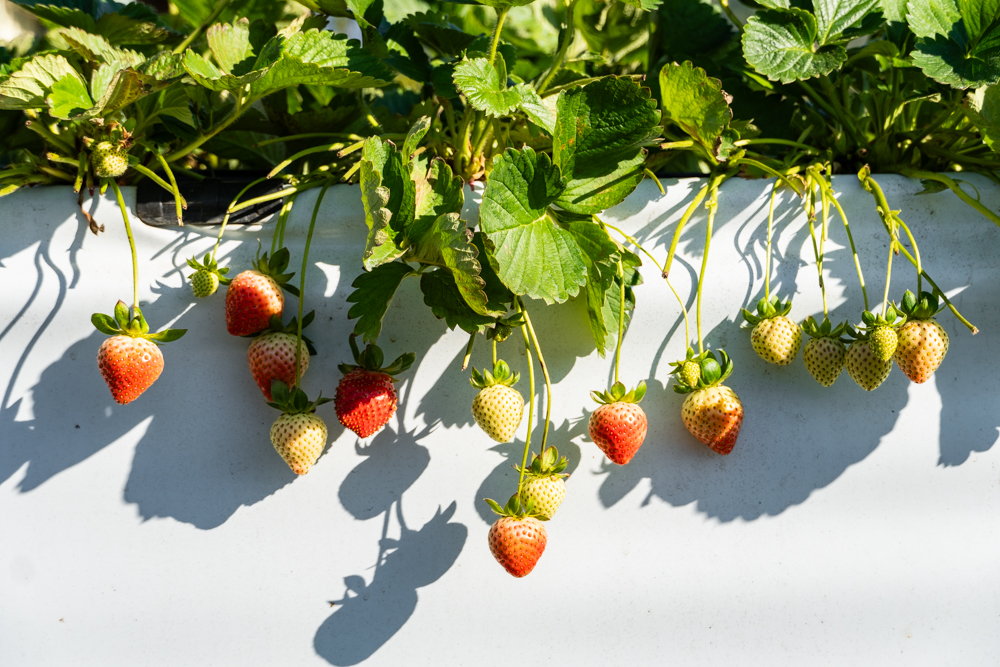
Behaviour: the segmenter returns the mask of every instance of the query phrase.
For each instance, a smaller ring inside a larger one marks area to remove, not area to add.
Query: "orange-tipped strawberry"
[[[609,391],[590,393],[595,401],[601,404],[592,414],[589,421],[589,433],[591,438],[611,461],[619,465],[625,465],[631,460],[643,442],[647,432],[647,420],[643,411],[638,405],[646,393],[645,381],[641,381],[635,389],[627,390],[623,383],[616,381]]]
[[[940,311],[938,298],[935,293],[921,292],[919,300],[910,291],[906,291],[899,307],[909,319],[898,331],[899,342],[894,354],[894,359],[902,372],[914,383],[923,383],[933,374],[942,363],[949,348],[949,336],[942,326],[933,318]]]
[[[281,410],[283,414],[275,421],[270,430],[270,437],[273,447],[297,476],[306,474],[322,454],[327,444],[328,430],[323,420],[314,414],[317,406],[330,401],[319,396],[316,401],[311,402],[303,391],[297,388],[292,392],[281,380],[275,380],[270,391],[275,399],[267,404]]]
[[[269,258],[266,252],[259,256],[254,263],[255,269],[244,271],[231,280],[226,295],[226,320],[228,332],[233,335],[244,336],[256,334],[268,327],[272,316],[282,317],[284,304],[284,296],[282,288],[297,296],[299,290],[286,283],[295,273],[283,273],[288,267],[290,255],[286,248],[282,248]]]
[[[517,578],[523,577],[531,572],[542,555],[546,546],[547,538],[545,527],[537,517],[531,502],[523,509],[515,493],[504,507],[490,499],[485,499],[494,512],[500,515],[491,528],[488,536],[489,546],[492,554],[508,573]]]
[[[339,382],[335,396],[336,411],[341,424],[363,438],[368,437],[382,428],[396,411],[397,397],[393,384],[395,380],[394,376],[407,370],[415,360],[415,353],[402,354],[391,364],[383,368],[384,355],[376,345],[369,344],[360,354],[352,334],[350,344],[356,365],[342,364],[338,367],[344,375]]]
[[[98,313],[93,314],[91,320],[96,329],[112,337],[103,342],[98,352],[97,358],[99,369],[116,402],[123,405],[132,402],[153,384],[163,370],[164,360],[157,344],[177,340],[187,332],[183,329],[169,329],[153,334],[149,334],[149,327],[139,308],[134,306],[131,318],[128,306],[120,300],[114,308],[114,317]]]
[[[742,425],[744,413],[742,404],[733,390],[721,384],[733,371],[733,363],[726,353],[720,349],[718,361],[714,352],[705,352],[696,356],[690,348],[686,360],[674,363],[677,382],[673,387],[676,392],[688,395],[683,404],[682,413],[684,424],[691,434],[719,454],[728,455],[734,447]],[[700,374],[694,385],[685,380],[682,370],[688,361],[698,361],[700,368]]]
[[[280,380],[287,386],[294,386],[309,368],[309,356],[317,354],[310,340],[304,336],[297,346],[297,318],[293,318],[289,324],[283,326],[278,317],[272,317],[270,326],[255,338],[249,347],[247,355],[249,367],[256,383],[268,401],[272,400],[271,387],[274,380]],[[315,313],[312,311],[303,317],[303,329],[312,321]],[[297,377],[295,372],[296,356],[298,356],[299,371]]]

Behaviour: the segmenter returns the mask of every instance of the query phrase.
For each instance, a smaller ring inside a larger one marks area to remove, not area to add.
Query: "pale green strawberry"
[[[742,312],[746,322],[752,326],[751,340],[752,346],[759,356],[766,361],[778,365],[788,365],[797,355],[801,342],[801,330],[787,315],[791,308],[791,301],[781,303],[777,296],[769,300],[765,298],[758,302],[756,315],[752,314],[744,308]]]
[[[212,272],[204,269],[198,271],[191,275],[192,290],[195,297],[202,298],[210,296],[216,292],[219,286],[219,276]]]
[[[495,365],[492,374],[487,368],[481,373],[473,368],[470,384],[480,389],[472,404],[472,413],[476,422],[485,433],[495,441],[503,443],[512,441],[523,415],[524,400],[520,393],[512,387],[519,380],[519,374],[510,372],[509,366],[500,359]]]
[[[846,365],[848,373],[855,382],[867,391],[872,391],[882,384],[889,374],[892,367],[892,360],[884,361],[878,358],[872,350],[869,340],[862,339],[852,342],[847,352]]]
[[[91,161],[95,174],[100,178],[116,178],[121,176],[128,170],[128,153],[120,144],[115,144],[109,141],[100,141],[93,146],[91,153]]]
[[[688,386],[696,386],[701,374],[700,364],[696,361],[690,360],[686,360],[681,364],[679,372],[680,379]]]
[[[567,466],[566,457],[560,457],[556,448],[551,446],[545,449],[541,456],[535,455],[529,468],[524,470],[525,478],[519,494],[519,499],[523,507],[531,507],[540,520],[550,520],[559,508],[566,494],[564,478],[568,476],[563,472]]]
[[[812,338],[806,345],[803,351],[803,359],[808,372],[822,385],[827,388],[834,383],[844,368],[846,361],[847,348],[841,337],[847,329],[848,323],[844,322],[834,327],[829,319],[825,317],[821,325],[817,324],[814,318],[810,316],[803,321],[801,329]]]
[[[869,333],[869,339],[872,351],[880,360],[887,361],[891,359],[896,350],[899,340],[898,335],[895,329],[889,326],[877,326]]]

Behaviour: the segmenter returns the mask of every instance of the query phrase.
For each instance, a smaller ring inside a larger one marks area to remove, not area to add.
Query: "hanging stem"
[[[921,282],[923,274],[922,263],[919,249],[914,238],[907,225],[900,220],[898,220],[899,223],[908,237],[911,247],[913,248],[916,261],[915,267],[917,272],[917,291],[918,297],[922,287]],[[902,250],[902,244],[898,245]]]
[[[166,174],[172,187],[171,190],[174,194],[177,219],[178,225],[183,226],[182,210],[186,210],[187,204],[181,194],[174,174],[164,157],[156,149],[153,152],[158,162]]]
[[[194,31],[173,50],[173,54],[182,54],[188,48],[207,26],[216,20],[226,6],[231,0],[218,0],[209,15],[196,27]]]
[[[829,184],[824,182],[824,187],[828,192],[828,199],[835,207],[841,219],[847,235],[852,252],[853,258],[858,275],[864,301],[864,309],[869,311],[869,304],[865,282],[857,251],[849,225],[847,217],[839,202],[833,195],[832,188]]]
[[[497,343],[495,339],[493,339],[492,344],[492,358],[493,366],[495,367],[497,360]]]
[[[807,183],[807,188],[805,196],[805,203],[807,211],[807,220],[810,236],[814,251],[814,255],[818,272],[818,280],[823,300],[824,310],[824,317],[828,315],[825,287],[822,274],[822,258],[820,249],[815,236],[815,226],[814,222],[815,214],[815,191],[813,187],[814,182],[810,179]],[[827,209],[827,204],[821,187],[820,190],[824,216]]]
[[[822,212],[821,233],[819,253],[817,260],[817,265],[820,285],[823,302],[824,318],[828,318],[828,309],[827,294],[825,288],[825,281],[823,275],[823,267],[825,255],[825,243],[827,236],[827,223],[829,215],[829,198],[824,188],[819,185],[822,205]]]
[[[705,197],[709,190],[710,184],[705,184],[699,191],[682,216],[674,233],[662,273],[665,279],[668,275],[679,240],[685,226]]]
[[[305,183],[299,184],[291,188],[284,188],[278,191],[247,200],[232,208],[233,213],[237,212],[245,208],[270,201],[306,191],[325,184],[325,181],[319,180],[315,180]]]
[[[699,277],[697,292],[697,309],[696,320],[699,350],[699,354],[703,353],[704,349],[701,319],[702,307],[701,309],[703,288],[709,253],[714,221],[718,206],[718,189],[720,181],[725,177],[721,175],[715,175],[710,182],[710,194],[709,201],[706,205],[708,212],[708,218],[706,230],[706,237],[703,255],[703,259]]]
[[[467,369],[470,362],[471,357],[477,333],[474,333],[470,335],[469,341],[466,347],[465,353],[462,364],[461,370],[463,371]]]
[[[292,389],[298,387],[300,377],[301,347],[302,341],[303,313],[305,294],[306,273],[308,266],[308,257],[314,229],[319,210],[329,184],[325,184],[319,195],[313,210],[304,248],[300,282],[298,302],[297,333],[295,367],[295,382]]]
[[[575,7],[578,0],[570,0],[566,8],[566,24],[558,50],[552,63],[538,84],[537,90],[540,95],[545,91],[552,82],[564,62],[567,53],[574,40],[576,31],[575,16]]]
[[[524,339],[526,359],[529,371],[529,410],[526,437],[522,460],[517,490],[517,494],[519,498],[523,484],[530,446],[535,400],[535,380],[530,341],[526,326],[522,324],[521,328]],[[519,312],[524,312],[518,300],[514,300]]]
[[[272,236],[272,241],[270,253],[272,256],[278,248],[279,237],[283,241],[284,228],[298,194],[293,194],[284,202],[280,211]]]
[[[259,178],[249,184],[240,191],[229,206],[224,217],[216,243],[213,249],[211,259],[215,260],[216,254],[231,214],[234,210],[234,208],[241,197],[254,186],[266,180],[265,178]]]
[[[130,247],[133,272],[133,308],[139,308],[138,289],[138,268],[135,244],[124,200],[117,182],[113,179],[107,179],[113,189],[122,215]]]
[[[488,63],[492,66],[495,60],[503,24],[511,7],[503,7],[505,8],[496,10],[497,19],[492,36],[490,48],[488,55]]]
[[[889,256],[887,268],[886,282],[882,307],[882,314],[885,314],[888,301],[888,298],[890,287],[892,263],[895,252],[895,246],[897,242],[895,238],[890,238],[889,252]]]
[[[765,300],[770,301],[770,268],[772,249],[772,234],[774,211],[777,187],[777,179],[772,187],[769,208],[767,232],[765,267]]]
[[[620,280],[620,298],[619,319],[618,338],[616,348],[614,374],[615,383],[619,383],[619,367],[620,353],[622,348],[624,332],[625,302],[625,279],[622,262],[619,258],[618,263],[618,272]]]
[[[552,403],[551,381],[544,358],[542,354],[538,340],[529,316],[519,298],[520,310],[524,316],[527,331],[533,344],[542,370],[546,388],[546,409],[541,448],[543,452],[546,448],[547,438],[547,432],[549,427]]]

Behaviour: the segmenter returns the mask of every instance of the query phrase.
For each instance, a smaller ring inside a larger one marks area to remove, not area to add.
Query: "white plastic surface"
[[[675,301],[648,261],[622,360],[623,381],[647,380],[648,439],[628,467],[612,466],[585,436],[591,390],[606,388],[612,364],[593,353],[583,304],[528,304],[556,384],[550,441],[571,459],[568,499],[548,527],[549,547],[532,575],[515,581],[494,562],[485,539],[491,517],[482,497],[504,500],[513,492],[522,442],[496,446],[471,423],[469,374],[458,371],[467,335],[450,331],[422,304],[415,280],[405,283],[386,319],[381,342],[388,357],[416,351],[418,361],[400,384],[400,409],[385,431],[363,443],[338,424],[332,403],[318,409],[332,433],[328,450],[309,474],[297,479],[268,443],[268,428],[278,413],[265,405],[245,365],[248,341],[225,333],[223,294],[196,303],[186,282],[184,258],[210,250],[215,229],[153,229],[133,220],[140,257],[141,300],[152,327],[187,327],[187,337],[165,346],[166,370],[152,388],[131,406],[114,405],[94,361],[102,338],[88,320],[131,294],[129,253],[118,210],[110,198],[95,203],[105,234],[90,235],[68,188],[25,190],[0,201],[0,655],[2,665],[580,665],[995,665],[1000,663],[1000,473],[998,469],[1000,297],[1000,231],[948,193],[917,196],[918,182],[881,175],[887,196],[918,236],[927,269],[982,332],[975,338],[947,312],[939,315],[952,340],[945,364],[926,385],[911,385],[897,368],[879,391],[866,394],[844,374],[830,390],[811,380],[800,360],[782,369],[759,361],[739,325],[739,309],[759,299],[769,184],[734,179],[723,187],[702,319],[710,345],[727,349],[737,365],[730,382],[746,407],[746,421],[733,454],[720,458],[684,431],[680,397],[669,390],[669,361],[684,356],[683,327]],[[306,308],[318,311],[309,333],[319,350],[303,383],[310,394],[333,395],[340,362],[349,361],[346,295],[359,268],[365,228],[357,185],[328,191],[311,256]],[[778,210],[774,288],[781,297],[793,296],[795,320],[822,312],[811,245],[801,212],[785,193]],[[649,181],[609,216],[662,256],[697,180],[671,181],[663,198]],[[884,286],[887,243],[871,197],[846,175],[834,182],[853,224],[873,306]],[[863,303],[841,225],[832,222],[826,269],[832,318],[858,321]],[[672,278],[685,296],[700,263],[705,221],[701,213],[684,233]],[[270,224],[260,231],[228,231],[220,253],[235,272],[246,267],[260,239],[269,246]],[[300,197],[286,233],[296,272],[315,190]],[[892,298],[915,286],[912,267],[895,259]],[[500,351],[516,370],[525,371],[521,342],[514,336]],[[970,176],[990,208],[1000,210],[1000,190]],[[481,344],[472,361],[483,368],[489,351]]]

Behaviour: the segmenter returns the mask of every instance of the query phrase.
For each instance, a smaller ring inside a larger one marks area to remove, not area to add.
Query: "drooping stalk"
[[[548,430],[551,419],[552,396],[551,381],[541,349],[529,315],[521,302],[520,308],[525,320],[525,324],[539,361],[546,387],[546,408],[541,448],[543,452],[546,447]]]
[[[814,182],[810,179],[807,183],[807,188],[805,197],[807,212],[807,222],[815,257],[818,274],[818,281],[822,296],[824,309],[824,317],[828,315],[825,287],[822,272],[822,256],[820,248],[815,235],[815,226],[814,222],[815,214],[815,197]],[[827,212],[827,203],[821,186],[820,188],[823,215],[825,216]]]
[[[500,40],[500,36],[504,22],[509,11],[509,6],[496,10],[496,20],[487,59],[490,65],[494,64],[495,58]]]
[[[624,332],[625,302],[625,279],[623,267],[621,260],[619,258],[618,263],[618,272],[620,280],[620,296],[619,319],[618,337],[615,354],[614,377],[615,383],[619,383],[619,368],[620,354],[622,347]]]
[[[995,224],[1000,226],[1000,216],[990,210],[981,204],[981,202],[965,193],[956,181],[942,174],[916,170],[902,170],[901,174],[911,177],[926,180],[931,180],[941,183],[947,187],[964,202]]]
[[[272,235],[272,240],[270,252],[271,256],[278,248],[279,240],[283,241],[284,228],[297,196],[297,194],[293,194],[283,203]]]
[[[293,385],[293,389],[298,386],[300,377],[301,347],[302,341],[303,311],[305,296],[306,273],[308,266],[308,258],[311,242],[318,213],[330,183],[326,183],[320,192],[313,210],[304,247],[298,301],[297,333],[296,352],[294,371],[295,381]]]
[[[462,372],[467,369],[470,362],[477,333],[472,333],[467,344],[461,368]]]
[[[718,208],[718,191],[719,183],[722,177],[717,175],[710,182],[710,192],[709,201],[706,205],[708,212],[708,219],[706,229],[706,237],[697,291],[697,309],[696,320],[699,350],[699,354],[704,354],[704,346],[701,322],[702,304],[702,296],[706,271],[715,216]]]
[[[231,214],[235,209],[234,208],[241,197],[254,186],[266,180],[265,178],[259,178],[249,184],[238,193],[228,208],[224,217],[216,243],[213,249],[211,259],[215,260],[216,254]]]
[[[766,248],[765,267],[765,299],[770,302],[770,279],[772,247],[772,233],[774,212],[774,208],[777,186],[777,179],[772,187],[769,207]]]
[[[133,273],[133,308],[139,308],[138,289],[138,270],[137,257],[134,239],[132,232],[126,207],[121,191],[115,179],[106,179],[110,184],[115,194],[123,219],[130,248],[131,254]]]
[[[699,191],[682,216],[674,233],[662,273],[665,279],[668,275],[679,240],[684,228],[698,207],[704,199],[709,190],[709,184],[705,184]]]
[[[841,219],[847,235],[851,249],[854,263],[858,274],[860,286],[862,291],[864,303],[864,309],[869,311],[869,304],[865,282],[857,251],[849,225],[848,219],[839,202],[833,195],[832,189],[828,184],[824,184],[824,188],[828,190],[828,199],[834,205]]]
[[[526,359],[529,371],[529,409],[525,444],[523,453],[517,490],[518,498],[522,489],[530,446],[535,400],[535,380],[530,341],[526,325],[521,325],[521,330],[524,338]],[[515,302],[519,312],[524,312],[517,298]]]
[[[824,188],[820,185],[819,187],[822,205],[822,213],[821,232],[819,252],[817,260],[817,266],[821,291],[823,302],[824,318],[828,318],[828,309],[827,294],[825,288],[825,282],[823,274],[823,267],[825,256],[825,243],[827,236],[827,224],[829,216],[829,198]]]
[[[244,201],[230,210],[234,213],[257,204],[264,203],[303,192],[324,185],[324,181],[316,180],[298,184],[291,188],[284,189]]]
[[[895,238],[890,238],[889,251],[889,256],[887,268],[886,282],[882,307],[882,315],[885,315],[887,306],[890,287],[892,263],[895,252],[895,247],[898,242]]]
[[[174,174],[167,162],[157,149],[153,151],[158,162],[166,174],[172,187],[171,190],[174,194],[176,214],[178,225],[183,226],[182,210],[186,210],[187,204],[181,194]]]
[[[493,366],[495,367],[497,360],[497,343],[495,337],[492,341],[492,358]]]

